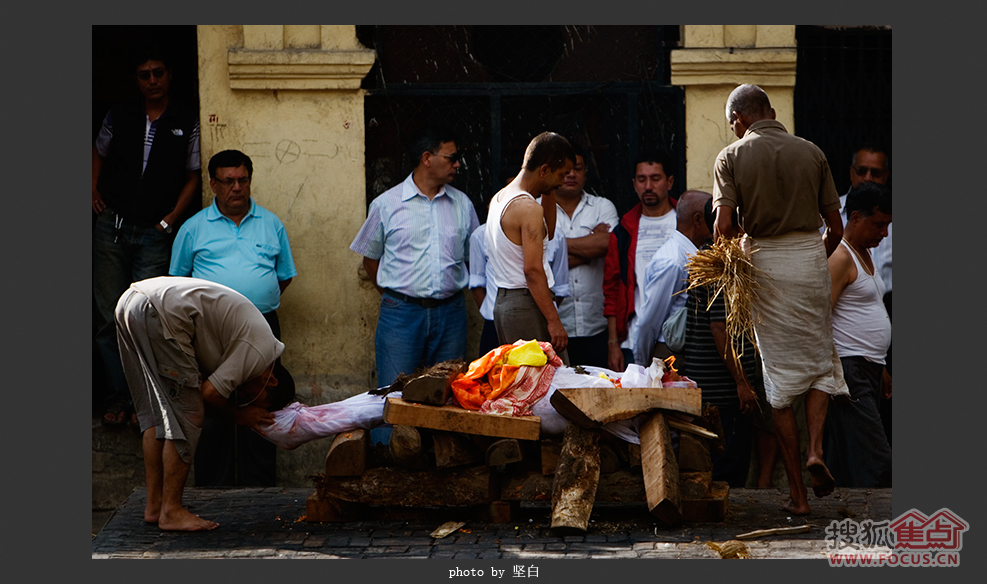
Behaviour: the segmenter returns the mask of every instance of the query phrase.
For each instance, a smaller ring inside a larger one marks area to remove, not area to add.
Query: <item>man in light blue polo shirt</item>
[[[427,367],[443,361],[466,357],[467,317],[463,292],[469,281],[467,266],[470,233],[480,224],[473,205],[465,193],[451,186],[460,164],[454,135],[448,129],[431,127],[421,132],[412,142],[409,152],[416,168],[403,182],[379,195],[370,205],[367,219],[349,248],[363,256],[363,264],[374,285],[382,295],[375,340],[378,387],[390,386],[400,373],[411,374],[419,367]]]
[[[189,276],[222,284],[242,294],[260,310],[277,339],[282,340],[277,311],[281,294],[297,274],[283,223],[278,217],[251,199],[252,162],[248,156],[238,150],[227,150],[214,155],[209,162],[210,185],[215,195],[213,204],[197,213],[182,226],[175,238],[169,272],[173,276]],[[275,486],[276,450],[274,444],[243,427],[238,427],[219,417],[207,415],[195,464],[195,486]],[[278,360],[277,372],[290,378]]]

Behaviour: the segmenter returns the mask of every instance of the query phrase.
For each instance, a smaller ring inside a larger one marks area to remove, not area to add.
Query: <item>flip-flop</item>
[[[813,491],[816,496],[820,498],[830,495],[835,489],[835,481],[825,464],[819,463],[806,466],[810,476]]]

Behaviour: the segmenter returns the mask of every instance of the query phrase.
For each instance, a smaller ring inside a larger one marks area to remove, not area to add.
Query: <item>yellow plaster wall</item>
[[[362,258],[347,248],[366,216],[365,197],[363,95],[361,90],[231,90],[228,72],[228,50],[242,49],[252,27],[230,26],[199,26],[200,107],[202,130],[203,181],[207,184],[206,162],[214,153],[227,148],[243,150],[254,162],[253,199],[279,216],[286,226],[298,274],[284,294],[279,312],[286,349],[282,360],[299,382],[298,395],[312,397],[311,405],[343,398],[373,386],[373,329],[376,312],[373,292],[357,278]],[[321,31],[287,27],[292,44],[320,39]],[[268,26],[253,27],[258,47],[271,48],[277,33]],[[213,195],[208,186],[204,189],[204,205],[211,204]]]
[[[671,84],[685,87],[686,182],[688,188],[712,192],[714,160],[721,149],[737,139],[727,124],[724,109],[727,96],[740,83],[753,83],[765,90],[776,112],[777,118],[791,132],[794,126],[794,92],[796,55],[794,26],[762,25],[687,25],[683,27],[683,48],[671,53]]]

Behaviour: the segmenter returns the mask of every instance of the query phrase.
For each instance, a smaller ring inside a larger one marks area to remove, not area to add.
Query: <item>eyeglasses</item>
[[[157,68],[150,70],[143,70],[138,72],[137,75],[138,79],[145,81],[150,80],[152,73],[155,78],[162,78],[166,72],[166,68]]]
[[[240,178],[213,179],[230,189],[232,187],[238,183],[242,187],[246,187],[250,185],[251,179],[250,177],[244,177]]]
[[[448,159],[451,164],[454,164],[458,162],[461,162],[462,158],[462,154],[457,151],[451,155],[439,153],[431,153],[435,156],[442,156]]]
[[[886,172],[886,169],[863,166],[853,167],[854,172],[860,177],[866,176],[869,172],[872,177],[878,179],[883,177]]]

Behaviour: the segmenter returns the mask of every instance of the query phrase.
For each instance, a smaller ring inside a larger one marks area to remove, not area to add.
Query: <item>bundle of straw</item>
[[[743,347],[742,339],[746,337],[757,350],[754,330],[755,320],[753,314],[753,304],[759,288],[754,276],[756,268],[752,263],[749,255],[742,249],[741,238],[727,238],[721,237],[716,243],[695,253],[686,264],[689,282],[687,290],[700,287],[709,287],[713,293],[709,296],[709,307],[720,294],[724,296],[726,311],[726,326],[735,358],[739,360]]]

